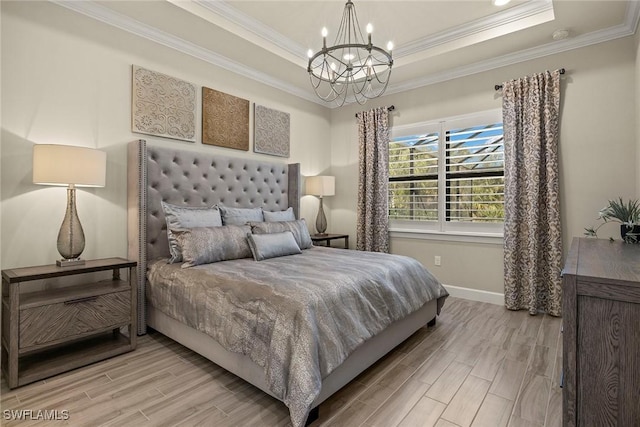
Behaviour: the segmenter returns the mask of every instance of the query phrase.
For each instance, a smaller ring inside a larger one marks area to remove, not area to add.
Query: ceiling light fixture
[[[495,6],[503,6],[509,3],[510,3],[511,0],[492,0],[492,4]]]
[[[322,28],[323,45],[322,49],[315,53],[310,49],[308,53],[309,60],[307,70],[309,74],[311,83],[317,96],[327,102],[334,102],[339,106],[353,99],[360,104],[364,104],[367,100],[381,96],[385,91],[388,85],[393,63],[392,54],[393,43],[389,42],[386,50],[373,45],[371,40],[373,28],[371,24],[367,25],[366,29],[368,36],[366,44],[361,31],[353,2],[348,0],[345,6],[340,26],[333,46],[327,47],[326,39],[328,32],[327,28]]]

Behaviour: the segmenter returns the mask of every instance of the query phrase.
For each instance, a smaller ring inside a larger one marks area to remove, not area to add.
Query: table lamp
[[[76,187],[104,187],[106,179],[106,153],[95,149],[74,146],[42,144],[34,145],[33,158],[33,183],[47,185],[67,185],[67,206],[65,216],[58,235],[57,248],[63,259],[56,261],[57,265],[61,267],[80,265],[84,264],[84,260],[79,258],[85,247],[85,236],[78,215],[76,207]]]
[[[313,195],[319,197],[320,202],[318,214],[316,220],[316,228],[318,235],[326,235],[327,222],[323,207],[323,197],[335,195],[335,177],[331,176],[315,176],[306,178],[306,195]]]

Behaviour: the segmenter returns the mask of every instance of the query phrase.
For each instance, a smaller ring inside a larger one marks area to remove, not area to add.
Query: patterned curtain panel
[[[383,252],[387,253],[389,249],[388,222],[388,177],[389,141],[388,109],[385,107],[363,112],[357,114],[359,135],[359,177],[357,215],[357,249],[366,251]]]
[[[561,287],[562,249],[561,226],[560,221],[558,147],[559,131],[560,71],[548,72],[503,83],[503,109],[505,164],[505,213],[504,236],[505,306],[512,310],[527,309],[530,314],[544,312],[554,316],[561,316]]]

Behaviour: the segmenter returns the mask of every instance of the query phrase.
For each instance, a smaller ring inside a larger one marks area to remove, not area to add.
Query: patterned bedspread
[[[320,392],[322,380],[344,361],[357,347],[395,321],[403,318],[433,299],[438,299],[438,314],[448,294],[439,282],[416,260],[404,256],[316,247],[299,254],[257,262],[252,259],[233,260],[182,269],[179,264],[168,264],[163,260],[152,263],[149,273],[148,300],[155,308],[176,319],[211,336],[227,350],[247,355],[258,365],[264,368],[267,382],[272,392],[289,407],[293,427],[303,426],[312,403]]]

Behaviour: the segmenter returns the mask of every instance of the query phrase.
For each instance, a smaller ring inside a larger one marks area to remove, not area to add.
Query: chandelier
[[[311,83],[317,96],[327,102],[334,102],[341,107],[345,102],[354,100],[360,104],[364,104],[367,100],[381,96],[387,88],[393,63],[391,52],[394,45],[389,41],[386,50],[373,45],[371,40],[373,28],[371,24],[366,25],[366,31],[368,35],[366,44],[361,31],[353,2],[348,0],[345,6],[339,29],[333,46],[327,47],[326,40],[328,33],[326,28],[322,28],[323,45],[322,49],[314,54],[311,48],[308,52],[309,61],[307,70],[309,74]]]

